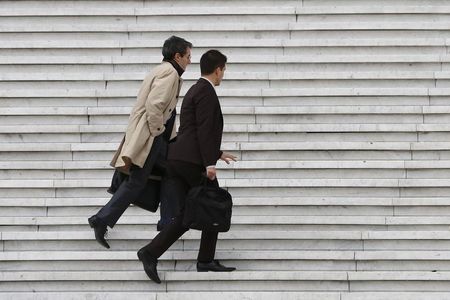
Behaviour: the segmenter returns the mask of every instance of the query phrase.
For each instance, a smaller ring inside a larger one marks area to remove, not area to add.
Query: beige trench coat
[[[127,173],[132,163],[142,168],[150,152],[155,137],[163,133],[165,129],[164,125],[169,118],[176,107],[182,81],[174,67],[168,62],[163,62],[152,70],[145,78],[140,89],[137,97],[137,101],[130,115],[129,122],[124,139],[122,141],[111,162],[111,166],[118,168],[122,171]],[[173,126],[171,138],[176,137],[176,126]]]

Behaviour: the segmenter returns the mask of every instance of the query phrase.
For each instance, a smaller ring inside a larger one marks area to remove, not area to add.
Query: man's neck
[[[203,75],[200,77],[203,78],[209,81],[213,86],[214,87],[216,86],[215,83],[214,77],[213,79],[211,76],[207,76]]]
[[[185,70],[174,60],[168,60],[164,59],[163,61],[169,62],[175,69],[180,77],[182,76]]]

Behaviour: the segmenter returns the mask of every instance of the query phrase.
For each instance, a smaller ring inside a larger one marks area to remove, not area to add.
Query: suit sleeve
[[[196,106],[196,114],[197,134],[201,156],[205,167],[215,165],[221,155],[220,146],[220,142],[222,134],[222,129],[220,126],[220,105],[217,98],[214,95],[208,94],[200,98]]]
[[[157,136],[164,132],[165,129],[163,117],[163,113],[165,109],[169,104],[171,100],[170,97],[175,87],[178,80],[176,73],[168,73],[155,77],[152,83],[145,105],[147,117],[147,121],[151,135],[153,136]]]

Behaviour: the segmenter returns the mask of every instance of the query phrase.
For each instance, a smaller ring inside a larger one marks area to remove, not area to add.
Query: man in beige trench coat
[[[164,58],[163,62],[152,70],[145,78],[139,91],[136,103],[130,115],[129,122],[125,136],[114,156],[111,165],[121,172],[129,174],[128,179],[121,184],[115,192],[110,201],[94,215],[87,220],[94,231],[96,240],[104,247],[109,248],[105,236],[108,225],[111,229],[129,205],[137,199],[145,188],[148,179],[157,161],[165,156],[162,144],[168,141],[176,136],[176,129],[174,125],[176,114],[175,110],[182,83],[181,76],[190,62],[192,44],[181,38],[173,36],[165,41],[162,51]]]

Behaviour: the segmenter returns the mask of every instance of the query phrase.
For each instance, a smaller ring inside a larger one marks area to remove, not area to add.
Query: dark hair
[[[208,75],[214,72],[218,67],[222,69],[224,68],[227,61],[227,57],[223,54],[217,50],[209,50],[203,54],[200,60],[200,64],[201,74],[204,75]]]
[[[183,57],[186,53],[188,48],[192,48],[192,43],[191,43],[187,41],[182,38],[176,36],[172,36],[166,40],[165,41],[162,50],[162,54],[165,60],[170,60],[174,58],[176,53],[180,53]]]

